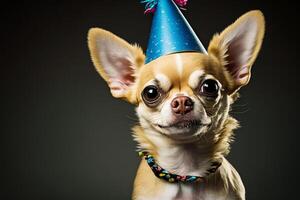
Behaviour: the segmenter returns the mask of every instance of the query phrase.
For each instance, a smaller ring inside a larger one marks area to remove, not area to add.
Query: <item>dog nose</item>
[[[171,106],[174,113],[183,115],[188,113],[189,112],[193,109],[193,103],[192,99],[186,96],[179,96],[175,98],[174,98],[171,103]]]

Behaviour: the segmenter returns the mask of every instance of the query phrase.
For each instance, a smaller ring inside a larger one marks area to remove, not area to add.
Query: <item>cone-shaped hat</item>
[[[174,53],[194,51],[196,52],[207,53],[204,47],[176,4],[176,3],[180,4],[178,0],[172,1],[174,0],[145,0],[147,11],[154,12],[151,31],[150,35],[147,49],[146,54],[146,64],[162,56]],[[186,3],[186,1],[183,2]]]

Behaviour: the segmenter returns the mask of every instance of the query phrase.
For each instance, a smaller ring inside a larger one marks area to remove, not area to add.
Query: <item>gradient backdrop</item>
[[[139,161],[129,129],[137,120],[134,111],[134,107],[122,101],[113,99],[104,81],[98,76],[90,60],[86,42],[87,31],[91,27],[101,27],[111,31],[130,42],[140,44],[145,50],[152,17],[143,15],[143,6],[136,0],[124,1],[113,0],[83,1],[76,3],[72,1],[53,1],[30,3],[26,1],[18,3],[2,4],[0,13],[1,25],[1,83],[1,97],[0,156],[1,176],[0,198],[4,200],[30,199],[57,200],[130,199],[134,177]],[[299,23],[298,19],[299,7],[287,1],[257,1],[253,0],[227,1],[190,0],[188,8],[184,13],[206,48],[213,33],[221,31],[243,13],[252,9],[260,9],[264,12],[267,24],[265,39],[261,52],[253,68],[253,74],[250,84],[241,91],[242,98],[234,105],[232,113],[241,122],[242,128],[236,131],[236,139],[228,158],[240,173],[246,187],[248,199],[262,200],[267,199],[292,199],[299,191],[299,177],[297,161],[299,131],[297,126],[299,109],[297,96],[299,92]]]

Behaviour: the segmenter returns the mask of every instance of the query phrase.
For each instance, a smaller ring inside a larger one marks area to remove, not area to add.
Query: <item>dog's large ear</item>
[[[139,67],[144,64],[145,57],[141,48],[136,45],[131,45],[124,40],[109,32],[105,30],[98,28],[91,28],[88,33],[88,44],[92,60],[94,64],[96,69],[106,82],[107,82],[112,94],[116,98],[122,98],[132,103],[135,103],[135,100],[133,92],[133,86],[135,82],[135,76]]]
[[[256,58],[261,46],[264,34],[265,26],[264,16],[261,11],[255,10],[256,11],[251,11],[245,14],[238,19],[231,25],[228,27],[220,34],[215,35],[209,44],[208,53],[218,58],[225,67],[229,75],[230,82],[229,87],[229,93],[232,94],[240,88],[248,83],[250,78],[251,68]]]

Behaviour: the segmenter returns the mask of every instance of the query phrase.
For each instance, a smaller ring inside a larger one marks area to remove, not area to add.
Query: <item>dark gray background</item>
[[[91,63],[86,43],[87,30],[91,27],[101,27],[111,31],[132,43],[137,42],[145,49],[152,17],[143,15],[143,6],[136,1],[99,0],[89,2],[45,1],[37,3],[20,2],[1,6],[0,18],[1,22],[1,125],[0,129],[1,175],[0,199],[11,199],[130,199],[133,180],[139,161],[130,132],[131,126],[136,123],[136,119],[133,106],[121,101],[113,99],[104,81],[98,76]],[[266,18],[266,34],[262,49],[253,69],[253,74],[250,84],[241,90],[242,98],[234,105],[232,113],[241,122],[242,128],[236,131],[236,137],[229,159],[238,170],[245,184],[248,199],[291,199],[297,193],[299,176],[297,163],[298,155],[298,115],[299,71],[298,57],[299,44],[298,17],[299,11],[297,6],[286,1],[274,2],[246,0],[242,1],[210,1],[190,0],[188,10],[184,12],[186,16],[206,47],[210,39],[215,32],[221,31],[243,13],[252,9],[262,9]]]

